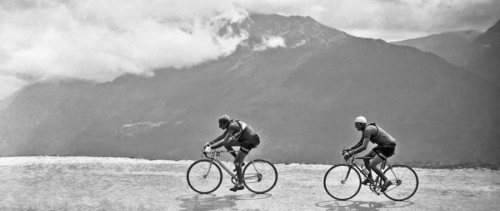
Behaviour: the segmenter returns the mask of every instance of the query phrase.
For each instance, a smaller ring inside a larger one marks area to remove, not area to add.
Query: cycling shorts
[[[379,156],[385,160],[395,154],[395,147],[385,147],[377,146],[373,148],[373,151],[377,153]]]
[[[255,148],[259,145],[257,144],[252,144],[255,143],[260,143],[260,139],[258,135],[259,134],[256,134],[251,136],[247,139],[252,139],[249,141],[253,143],[248,143],[242,142],[241,145],[240,151],[245,152],[247,154],[249,153],[251,149]]]

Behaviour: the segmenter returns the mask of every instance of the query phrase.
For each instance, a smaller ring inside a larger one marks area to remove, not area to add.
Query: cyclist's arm
[[[362,146],[363,142],[364,139],[362,137],[361,139],[357,144],[353,146],[348,148],[349,151],[353,151],[352,150],[357,148],[361,146]]]
[[[225,137],[225,133],[221,135],[213,140],[209,142],[207,142],[211,145],[215,144],[215,143],[220,141],[221,140]]]
[[[227,130],[223,132],[224,133],[220,135],[220,136],[209,142],[207,142],[207,146],[209,143],[209,145],[213,145],[218,142],[224,139],[227,133]]]
[[[367,147],[370,140],[369,138],[364,138],[364,139],[354,146],[349,149],[351,149],[350,153],[353,155],[354,155],[365,150],[366,150]],[[358,146],[359,145],[361,146]]]
[[[221,141],[216,142],[212,144],[211,143],[211,148],[214,149],[218,148],[225,145],[230,141],[232,137],[232,133],[228,132],[225,133],[219,137],[217,138],[221,138]]]

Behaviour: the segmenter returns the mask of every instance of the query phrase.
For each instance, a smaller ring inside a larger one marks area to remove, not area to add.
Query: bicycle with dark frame
[[[383,181],[378,176],[374,179],[368,177],[368,172],[365,172],[364,169],[353,161],[357,159],[370,159],[373,157],[359,157],[353,156],[347,160],[344,160],[343,157],[347,151],[343,150],[341,160],[346,162],[332,166],[325,174],[323,183],[326,191],[330,196],[338,200],[347,200],[352,198],[358,194],[361,187],[361,179],[360,174],[367,179],[371,181],[368,184],[371,191],[378,195],[382,193],[391,200],[398,201],[403,201],[408,199],[416,193],[419,183],[418,177],[415,171],[410,166],[395,164],[397,165],[391,165],[386,158],[380,165],[380,169],[392,184],[386,191],[381,192]]]
[[[189,168],[187,172],[187,181],[190,187],[195,191],[202,194],[208,194],[218,189],[222,182],[222,172],[221,167],[230,175],[232,184],[236,184],[237,179],[237,175],[232,172],[223,164],[219,158],[220,154],[233,151],[222,150],[218,151],[213,151],[209,153],[203,152],[203,154],[206,158],[194,162]],[[248,153],[247,158],[248,161],[244,168],[242,173],[244,186],[252,192],[259,194],[265,193],[273,189],[277,182],[278,178],[278,173],[274,165],[269,161],[261,159],[255,159],[254,161]]]

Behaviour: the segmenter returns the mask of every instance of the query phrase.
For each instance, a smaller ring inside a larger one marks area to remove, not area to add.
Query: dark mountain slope
[[[482,76],[486,78],[495,81],[500,87],[500,23],[500,19],[495,25],[491,27],[484,33],[479,36],[468,48],[464,49],[467,61],[466,65],[463,67],[469,70],[476,70]]]
[[[485,32],[480,34],[471,31],[457,32],[448,32],[436,35],[393,43],[399,45],[411,46],[421,50],[431,52],[445,59],[456,66],[464,68],[482,77],[495,83],[500,86],[500,59],[500,20]]]
[[[461,67],[465,66],[466,64],[462,57],[464,55],[456,54],[476,39],[481,33],[476,31],[469,30],[467,31],[445,32],[424,37],[401,41],[391,43],[393,44],[414,47],[420,50],[427,52],[431,52],[443,58],[451,63]]]

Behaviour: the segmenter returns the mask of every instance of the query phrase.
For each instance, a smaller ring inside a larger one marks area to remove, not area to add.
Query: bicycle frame
[[[357,171],[361,173],[365,179],[368,179],[374,185],[370,185],[370,189],[379,196],[381,192],[379,192],[382,182],[379,177],[378,174],[375,179],[370,178],[365,172],[361,170],[360,166],[359,166],[353,161],[357,159],[363,159],[361,160],[368,159],[373,159],[373,157],[357,157],[354,155],[347,161],[342,158],[343,159],[340,159],[345,161],[347,165],[357,169]],[[386,166],[392,171],[392,169],[390,163],[386,160],[385,160],[381,162],[380,167],[380,171],[384,170]],[[349,176],[350,172],[351,168],[350,168],[346,176],[346,180]]]
[[[231,152],[235,152],[233,151],[221,150],[219,151],[214,151],[210,153],[212,155],[211,157],[207,155],[207,153],[203,153],[211,162],[208,170],[207,173],[210,172],[211,167],[214,162],[216,163],[224,169],[231,177],[232,178],[236,178],[236,175],[225,166],[220,159],[217,158],[218,155],[219,157],[221,153]],[[260,174],[255,166],[251,157],[250,154],[246,154],[248,155],[246,156],[249,162],[249,166],[250,165],[250,163],[258,174],[259,176]],[[249,179],[254,177],[256,176],[251,176],[253,177],[245,177],[242,179]]]
[[[383,175],[378,176],[374,179],[370,178],[367,171],[362,170],[361,166],[364,166],[367,162],[362,165],[354,161],[357,159],[367,159],[366,162],[374,157],[357,157],[354,155],[346,160],[343,159],[346,154],[345,149],[342,153],[342,159],[340,164],[333,165],[325,174],[323,181],[323,185],[327,193],[332,197],[340,201],[348,200],[355,196],[359,193],[362,184],[367,185],[371,191],[378,195],[383,194],[390,199],[396,201],[403,201],[408,199],[414,195],[418,188],[419,182],[417,173],[410,167],[402,164],[391,164],[385,159],[380,162],[380,169]],[[370,183],[368,184],[361,182],[363,177]],[[388,181],[384,181],[386,176]]]

